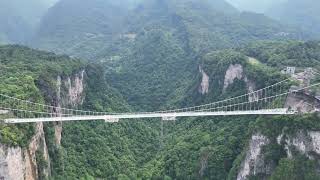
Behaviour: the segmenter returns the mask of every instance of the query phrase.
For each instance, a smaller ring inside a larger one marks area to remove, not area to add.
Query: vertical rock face
[[[84,87],[85,89],[84,81],[85,71],[83,70],[78,73],[77,73],[72,76],[68,77],[64,77],[58,76],[56,86],[57,84],[56,91],[56,102],[54,102],[55,106],[60,107],[66,107],[70,106],[73,107],[75,106],[83,103],[84,95]],[[57,122],[54,127],[55,127],[55,141],[56,145],[61,146],[62,122]],[[57,108],[57,115],[61,114]],[[67,92],[62,92],[64,91],[61,89],[63,89]]]
[[[55,137],[55,143],[58,147],[59,146],[61,145],[62,133],[62,122],[57,122],[54,127],[55,129],[55,133],[54,131]]]
[[[43,128],[43,123],[36,123],[36,131],[35,135],[31,139],[29,144],[26,148],[16,147],[9,147],[0,144],[0,180],[34,180],[39,179],[40,171],[42,177],[50,177],[50,160],[49,156]],[[46,99],[51,101],[52,105],[59,107],[74,106],[82,103],[84,98],[84,82],[85,70],[79,72],[70,77],[64,77],[58,76],[56,82],[56,89],[52,90],[46,85],[42,81],[43,89],[42,90],[47,93],[52,97]],[[55,139],[56,145],[60,145],[61,141],[62,125],[60,122],[55,125]],[[39,157],[48,163],[46,167],[39,167],[37,157]],[[55,112],[58,116],[60,114],[59,109],[56,109]]]
[[[199,66],[199,70],[202,75],[202,79],[199,89],[199,93],[201,93],[203,95],[208,93],[209,91],[209,77],[204,71],[201,66]]]
[[[320,155],[320,132],[310,131],[309,134],[310,138],[311,136],[311,141],[312,149],[313,151]]]
[[[246,83],[247,89],[248,92],[252,92],[255,91],[256,88],[255,83],[249,80],[244,73],[244,70],[242,65],[240,64],[230,64],[226,72],[224,79],[223,92],[225,92],[228,87],[233,84],[236,79],[241,80],[242,80]],[[210,83],[210,78],[202,68],[203,67],[199,66],[199,72],[201,73],[202,77],[201,83],[198,89],[199,89],[199,93],[200,93],[203,95],[209,93],[209,88],[210,86],[209,81]],[[252,101],[253,101],[258,98],[258,95],[256,94],[252,94],[249,96],[249,100]]]
[[[252,92],[256,90],[256,86],[254,82],[249,80],[245,74],[244,75],[244,70],[242,65],[240,64],[231,64],[227,70],[225,76],[224,81],[223,92],[231,85],[233,84],[236,79],[241,80],[243,80],[246,84],[247,91],[248,93]],[[250,102],[257,100],[259,98],[259,94],[253,94],[255,93],[251,94],[248,96]]]
[[[249,178],[249,176],[255,175],[260,174],[258,175],[263,175],[266,177],[270,176],[275,168],[272,164],[265,163],[262,147],[270,145],[270,140],[266,137],[260,134],[254,134],[251,138],[248,149],[246,152],[246,156],[241,165],[237,176],[237,180],[245,180]],[[310,159],[317,160],[320,164],[320,132],[316,131],[300,131],[293,135],[285,134],[281,134],[276,138],[277,142],[276,143],[283,146],[283,147],[286,152],[287,158],[293,158],[295,154],[293,152],[297,152],[304,155]]]
[[[320,132],[315,131],[311,131],[307,132],[299,131],[296,135],[292,136],[288,136],[288,135],[285,136],[282,134],[277,137],[278,144],[280,144],[280,142],[284,140],[285,144],[285,149],[289,158],[292,158],[293,154],[292,151],[296,150],[302,154],[306,155],[307,157],[311,159],[315,159],[320,156]],[[284,137],[288,137],[285,140]]]
[[[84,84],[84,75],[85,71],[83,70],[78,74],[77,74],[73,77],[68,77],[67,81],[65,82],[66,86],[68,89],[68,102],[66,102],[72,106],[73,106],[84,103],[83,102],[83,98]]]
[[[26,167],[30,168],[26,170],[26,179],[37,179],[38,177],[38,166],[36,156],[37,151],[40,151],[44,153],[42,154],[41,154],[46,162],[48,162],[48,167],[46,167],[43,169],[42,170],[45,176],[48,177],[50,173],[50,161],[47,147],[46,143],[45,138],[43,127],[43,123],[37,123],[36,128],[36,133],[31,140],[29,147],[27,151],[24,152],[27,153],[28,153],[29,158],[29,162],[26,163],[26,165],[31,165]],[[34,172],[35,173],[30,173],[30,172]]]
[[[42,156],[45,161],[50,162],[48,153],[46,144],[44,136],[43,125],[41,122],[36,125],[36,133],[33,137],[29,145],[25,150],[20,147],[8,147],[0,144],[0,178],[7,180],[34,180],[38,179],[38,167],[37,163],[36,154],[39,151],[43,152]],[[50,173],[50,163],[49,163],[47,167],[44,167],[43,172],[46,178]]]
[[[246,155],[245,159],[241,165],[240,170],[237,176],[237,180],[243,180],[247,179],[249,175],[255,175],[259,173],[261,173],[265,171],[264,157],[261,153],[262,149],[262,147],[266,145],[270,142],[268,138],[260,134],[256,134],[254,135],[253,135],[250,141],[249,148]]]
[[[59,107],[60,106],[75,106],[83,103],[84,97],[84,87],[85,89],[84,81],[85,71],[83,70],[71,76],[65,77],[58,76],[57,78],[56,89],[56,96],[54,104]]]
[[[238,64],[233,65],[232,63],[227,70],[225,76],[223,90],[224,92],[229,86],[229,85],[233,84],[234,80],[236,79],[240,80],[243,79],[244,75],[243,77],[243,69],[242,65]]]
[[[19,147],[13,148],[15,147],[9,147],[11,148],[1,145],[0,146],[0,179],[9,180],[23,180],[24,178],[25,171],[23,153],[22,149]]]

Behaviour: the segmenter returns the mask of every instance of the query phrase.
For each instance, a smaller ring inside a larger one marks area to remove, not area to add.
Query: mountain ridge
[[[76,1],[59,2],[54,6],[43,20],[38,32],[31,43],[35,47],[54,51],[58,53],[67,54],[92,59],[97,59],[102,54],[104,50],[123,42],[122,34],[138,34],[149,28],[166,28],[173,33],[180,34],[176,31],[179,27],[181,32],[185,32],[183,37],[190,36],[190,41],[189,46],[198,51],[208,48],[228,48],[232,47],[255,40],[280,39],[298,39],[309,38],[308,34],[276,22],[264,16],[252,13],[239,13],[234,7],[222,0],[197,2],[199,1],[190,0],[186,2],[179,0],[172,1],[162,0],[154,0],[142,2],[133,9],[126,8],[117,5],[111,6],[108,1],[100,2],[100,7],[97,7],[93,1],[87,2],[87,5],[77,4]],[[73,8],[78,6],[69,17],[67,9]],[[177,23],[183,26],[177,27],[173,23]],[[111,11],[100,11],[105,8]],[[57,16],[61,18],[49,18]],[[62,27],[73,27],[71,28],[60,28]],[[212,42],[216,41],[216,43],[209,43],[208,41]]]

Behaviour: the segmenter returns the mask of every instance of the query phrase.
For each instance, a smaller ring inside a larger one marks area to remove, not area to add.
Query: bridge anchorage
[[[287,101],[288,97],[303,92],[320,85],[320,82],[306,87],[294,89],[295,90],[290,89],[291,81],[288,79],[266,87],[240,96],[234,97],[211,103],[202,105],[170,110],[150,112],[140,112],[114,113],[87,111],[51,106],[20,99],[6,95],[0,93],[0,119],[3,119],[3,123],[21,123],[67,121],[78,121],[103,120],[111,123],[118,122],[122,119],[158,118],[160,118],[164,121],[173,121],[180,117],[218,116],[260,115],[288,115],[298,113],[297,109],[294,107],[289,107]]]

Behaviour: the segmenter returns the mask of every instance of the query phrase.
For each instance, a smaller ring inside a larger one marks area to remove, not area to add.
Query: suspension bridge
[[[292,84],[292,80],[288,79],[277,83],[255,91],[239,96],[230,98],[207,104],[177,109],[172,109],[163,111],[147,112],[110,113],[106,112],[83,111],[83,110],[64,108],[42,104],[20,99],[6,95],[0,93],[0,117],[2,117],[4,123],[21,123],[44,122],[69,121],[96,120],[103,120],[107,122],[117,122],[121,119],[159,118],[165,121],[175,120],[178,117],[220,116],[258,115],[288,115],[298,113],[298,111],[291,108],[290,106],[286,105],[286,100],[288,96],[304,92],[320,85],[320,83],[313,84],[308,86],[294,89],[290,88]]]

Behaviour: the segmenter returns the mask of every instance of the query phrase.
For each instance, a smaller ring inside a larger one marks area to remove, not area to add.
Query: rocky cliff
[[[16,147],[8,147],[4,145],[0,145],[0,179],[9,180],[33,180],[38,179],[39,175],[46,177],[50,176],[50,161],[46,144],[43,127],[43,123],[36,123],[36,133],[32,138],[29,144],[26,148]],[[43,164],[39,165],[36,161],[40,161],[39,159],[46,161],[47,162],[44,166]]]
[[[84,91],[85,85],[84,81],[85,75],[85,70],[81,70],[80,72],[73,74],[75,75],[63,77],[64,76],[57,76],[56,85],[56,94],[52,101],[52,105],[58,107],[74,107],[83,103],[84,97]],[[56,122],[54,128],[55,126],[55,139],[56,145],[60,146],[61,142],[62,126],[62,122]],[[56,110],[58,115],[60,114],[59,109]]]
[[[313,160],[320,164],[320,131],[314,131],[310,130],[306,131],[300,130],[292,134],[284,133],[278,134],[276,138],[276,142],[272,142],[272,138],[266,136],[259,133],[253,134],[251,138],[248,146],[246,151],[246,155],[241,164],[237,176],[237,180],[244,180],[248,179],[253,176],[257,176],[262,179],[266,179],[272,175],[276,167],[277,162],[271,161],[267,161],[266,158],[268,151],[263,151],[274,144],[281,146],[281,150],[285,152],[285,158],[292,159],[299,154],[304,156],[311,160]]]
[[[33,137],[31,138],[27,147],[10,147],[0,144],[0,180],[33,180],[47,178],[50,176],[50,159],[47,146],[43,123],[37,123],[35,126],[36,131]],[[42,90],[47,102],[54,106],[61,107],[73,107],[82,103],[84,99],[85,79],[85,71],[83,70],[70,76],[57,76],[55,83],[57,87],[53,88],[50,88],[50,84],[46,81],[42,81],[38,82],[38,87]],[[62,128],[62,123],[57,122],[54,126],[54,131],[55,145],[60,147]],[[57,108],[57,115],[60,113]]]
[[[199,92],[203,95],[208,93],[209,91],[209,84],[210,86],[209,82],[210,78],[209,77],[206,73],[202,68],[203,67],[199,66],[199,71],[201,74],[202,78],[201,83],[199,87]]]
[[[258,133],[252,136],[249,145],[247,152],[246,150],[246,155],[239,172],[237,176],[237,180],[245,180],[248,176],[252,174],[254,175],[260,173],[264,173],[267,169],[264,167],[265,165],[263,156],[262,151],[263,146],[264,146],[270,143],[270,140],[266,137]]]

